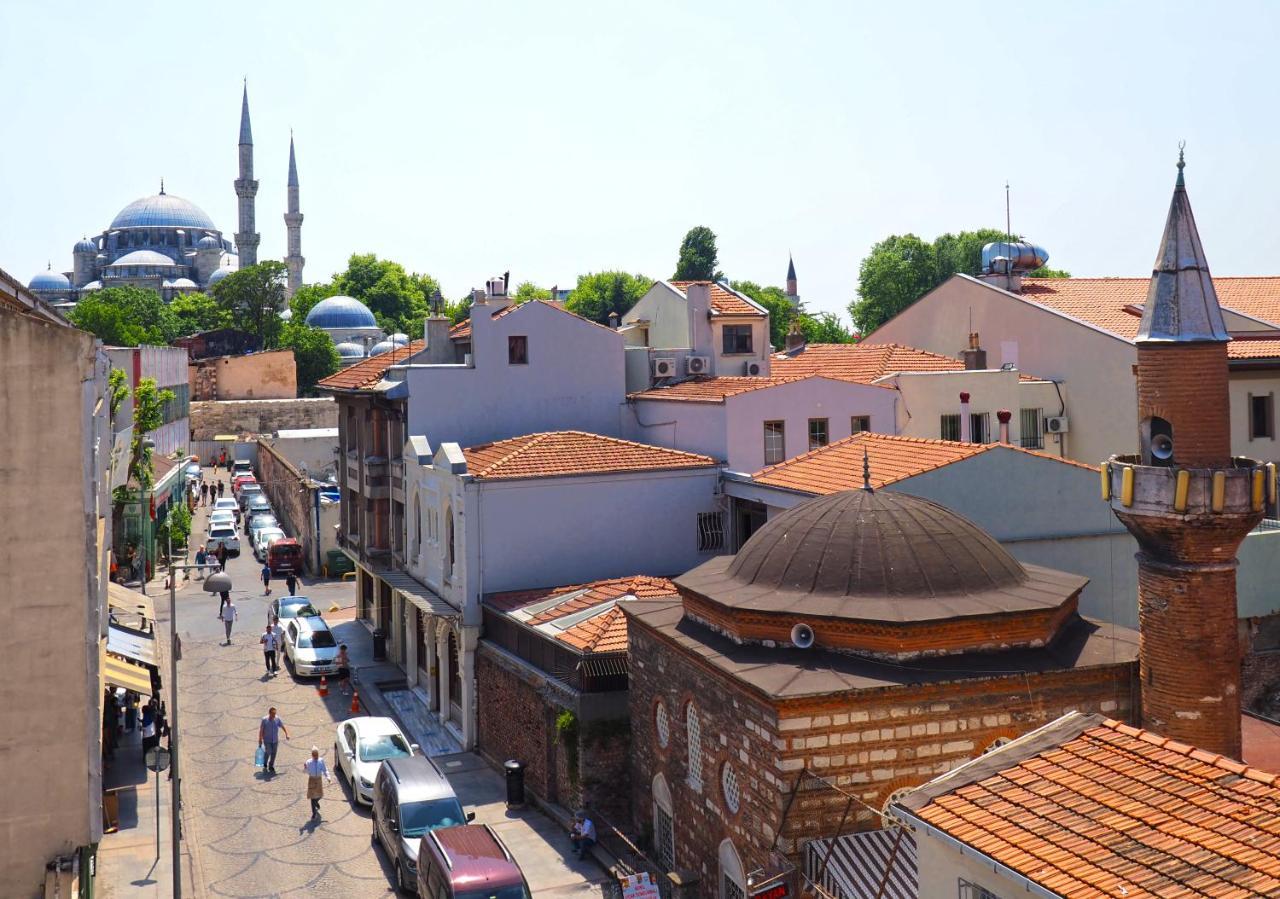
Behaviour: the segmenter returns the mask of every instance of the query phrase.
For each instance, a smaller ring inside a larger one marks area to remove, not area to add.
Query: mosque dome
[[[337,344],[335,348],[343,360],[360,359],[365,357],[364,347],[359,344],[352,341],[345,341]]]
[[[221,244],[215,236],[211,235],[206,235],[199,240],[196,245],[198,250],[221,249]]]
[[[225,278],[230,274],[232,270],[227,268],[220,268],[211,273],[206,286],[211,287]]]
[[[306,324],[312,327],[325,329],[377,328],[377,322],[370,310],[357,299],[347,296],[338,295],[327,298],[316,304],[309,312],[306,318]]]
[[[369,351],[369,356],[377,356],[391,351],[396,348],[396,345],[388,339],[380,341],[372,346]]]
[[[70,282],[65,275],[49,270],[38,272],[27,285],[29,289],[34,290],[51,291],[68,290],[71,286]]]
[[[144,250],[135,250],[116,259],[111,265],[116,266],[136,265],[159,266],[174,266],[179,265],[173,259],[156,251],[142,249]]]
[[[75,244],[73,248],[73,253],[86,253],[96,255],[98,252],[97,244],[92,240],[85,238]]]
[[[197,287],[196,283],[188,278],[180,277],[166,282],[166,286],[178,289],[193,289]]]
[[[391,335],[388,339],[389,342],[396,346],[406,346],[410,341],[409,336],[401,332],[398,332]]]
[[[205,212],[187,199],[163,193],[134,200],[118,213],[110,225],[111,229],[142,227],[175,227],[217,230],[216,226]]]
[[[985,531],[953,511],[927,500],[894,491],[849,490],[810,499],[770,519],[732,556],[718,556],[676,579],[687,612],[744,642],[796,642],[794,627],[803,624],[809,629],[809,642],[825,648],[902,658],[1047,644],[1070,617],[1087,578],[1021,563]],[[982,629],[963,626],[965,618],[983,620]]]
[[[81,293],[102,289],[101,281],[96,280],[87,283],[80,288]]]

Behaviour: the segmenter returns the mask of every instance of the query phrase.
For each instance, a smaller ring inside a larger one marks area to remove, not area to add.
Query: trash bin
[[[385,632],[381,630],[374,630],[372,634],[373,644],[373,660],[381,662],[387,660],[387,641]]]
[[[504,763],[504,769],[506,784],[506,803],[508,807],[517,807],[525,805],[524,776],[524,764],[516,760],[509,760]]]

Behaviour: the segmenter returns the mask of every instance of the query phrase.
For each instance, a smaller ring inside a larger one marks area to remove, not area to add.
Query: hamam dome
[[[197,206],[186,199],[170,194],[161,193],[133,201],[118,213],[111,223],[111,229],[143,227],[175,227],[217,230],[209,216]]]
[[[1073,614],[1087,578],[1020,563],[986,532],[955,512],[928,500],[892,491],[851,490],[814,498],[769,519],[734,556],[718,556],[676,579],[687,613],[740,642],[791,643],[795,625],[806,624],[821,647],[897,658],[1044,645]]]
[[[353,297],[339,295],[326,298],[315,305],[308,313],[305,321],[307,325],[321,329],[344,329],[377,328],[377,322],[371,311],[361,302]]]

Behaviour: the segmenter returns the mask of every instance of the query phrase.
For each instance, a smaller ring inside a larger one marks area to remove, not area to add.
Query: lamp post
[[[169,652],[170,660],[170,713],[171,801],[172,897],[181,899],[180,848],[181,835],[180,814],[180,770],[178,740],[178,717],[179,707],[177,666],[178,646],[176,611],[176,572],[208,566],[170,564],[169,584],[170,642]],[[229,592],[232,588],[232,581],[224,571],[217,571],[203,580],[204,591],[211,593]]]

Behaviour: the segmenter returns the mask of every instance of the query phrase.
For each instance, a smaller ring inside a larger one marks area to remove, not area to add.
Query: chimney
[[[979,346],[979,336],[977,332],[969,333],[969,346],[963,353],[965,370],[987,370],[987,360],[986,351]]]
[[[608,323],[609,327],[616,330],[620,325],[620,315],[615,311],[609,313],[608,318]]]
[[[687,284],[686,292],[689,321],[689,344],[691,353],[695,355],[708,355],[714,359],[710,321],[710,284],[705,282],[695,283]]]
[[[424,336],[426,343],[426,361],[430,364],[450,363],[454,361],[454,354],[449,337],[450,325],[449,319],[439,314],[434,314],[427,317],[425,321]]]
[[[786,338],[786,343],[785,348],[788,353],[797,352],[803,349],[806,344],[806,338],[804,333],[800,326],[798,317],[792,319],[792,322]]]
[[[999,443],[1007,445],[1010,443],[1010,433],[1009,423],[1011,419],[1011,411],[1002,409],[997,411],[997,417],[999,424]]]
[[[489,279],[487,286],[486,303],[493,307],[494,314],[510,304],[507,292],[507,274]]]
[[[960,403],[960,441],[967,444],[971,441],[970,393],[966,392],[959,393]]]

